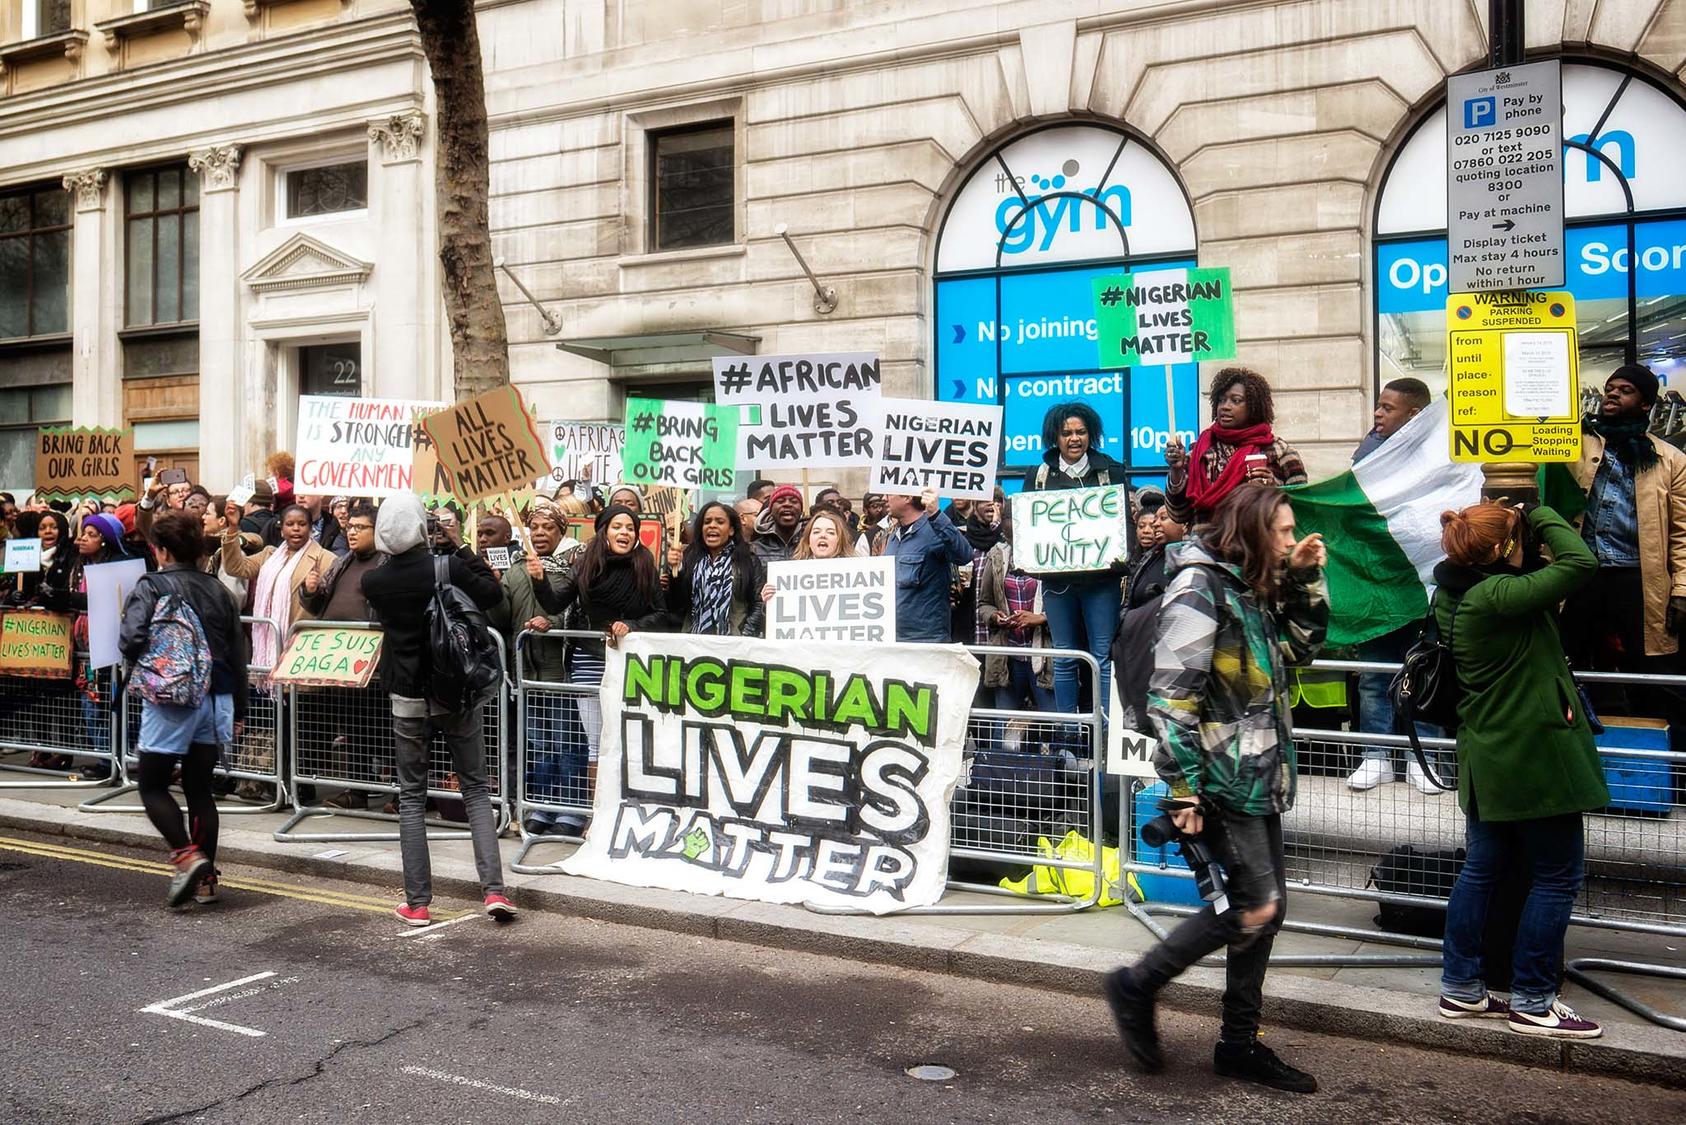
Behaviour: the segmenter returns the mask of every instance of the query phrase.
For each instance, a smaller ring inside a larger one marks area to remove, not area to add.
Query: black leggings
[[[138,788],[147,816],[173,850],[195,844],[214,864],[219,822],[212,786],[212,772],[219,759],[219,747],[214,744],[194,743],[185,755],[150,752],[139,753]],[[180,807],[168,789],[177,765],[181,768],[181,783],[190,816],[185,825]]]

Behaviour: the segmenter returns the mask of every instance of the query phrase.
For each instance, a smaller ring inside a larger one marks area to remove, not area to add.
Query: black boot
[[[1314,1077],[1289,1065],[1262,1043],[1255,1040],[1247,1044],[1218,1043],[1214,1052],[1214,1067],[1217,1074],[1253,1082],[1273,1088],[1296,1093],[1315,1093],[1319,1085]]]
[[[1128,1053],[1140,1070],[1150,1074],[1161,1072],[1164,1066],[1155,1020],[1155,1000],[1152,994],[1139,988],[1130,969],[1120,967],[1103,978],[1103,989]]]

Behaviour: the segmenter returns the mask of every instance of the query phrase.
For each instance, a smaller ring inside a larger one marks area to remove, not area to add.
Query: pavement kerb
[[[634,926],[1073,993],[1099,1000],[1101,975],[1117,966],[1117,953],[1088,946],[926,925],[911,927],[894,919],[816,914],[803,909],[630,887],[559,875],[509,877],[520,906]],[[1686,1087],[1686,1034],[1648,1025],[1621,1025],[1601,1040],[1582,1043],[1527,1039],[1496,1026],[1446,1021],[1430,1014],[1423,996],[1277,972],[1267,979],[1266,1024],[1492,1058],[1514,1063]],[[360,843],[323,845],[353,853],[342,859],[319,859],[225,817],[219,851],[228,862],[290,873],[323,876],[391,888],[401,883],[401,867],[395,846],[359,858]],[[91,842],[157,848],[158,837],[141,818],[82,813],[74,808],[0,797],[0,827]],[[1221,969],[1192,969],[1161,994],[1166,1006],[1207,1016],[1216,1013],[1224,984]],[[435,891],[474,900],[480,893],[469,862],[434,859]]]

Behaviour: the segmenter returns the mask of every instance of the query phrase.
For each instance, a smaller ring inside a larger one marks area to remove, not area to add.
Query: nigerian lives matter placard
[[[767,581],[775,593],[766,608],[766,634],[769,639],[865,642],[893,642],[896,636],[895,559],[886,555],[881,557],[820,560],[771,561],[767,568]]]
[[[585,844],[562,865],[566,873],[631,884],[766,901],[848,907],[881,913],[933,903],[944,893],[950,837],[950,801],[960,770],[969,709],[978,680],[978,661],[958,646],[921,646],[916,661],[904,645],[819,645],[794,662],[788,645],[761,639],[634,633],[610,652],[601,690],[604,731],[593,819]]]
[[[886,398],[881,401],[876,455],[872,462],[871,491],[918,496],[925,488],[935,490],[939,496],[966,499],[993,499],[1000,450],[1003,412],[1000,406]]]
[[[716,357],[713,362],[717,404],[740,408],[738,465],[766,468],[866,467],[873,456],[873,423],[881,393],[879,361],[873,353]]]
[[[422,416],[445,406],[442,402],[320,396],[301,396],[298,408],[295,489],[301,494],[385,497],[413,491],[414,424]]]
[[[699,402],[628,398],[626,405],[626,441],[622,453],[622,472],[625,482],[641,486],[661,485],[684,489],[730,489],[735,479],[738,418],[737,409]]]
[[[1233,300],[1228,268],[1159,270],[1097,277],[1093,281],[1100,366],[1104,368],[1170,365],[1232,358],[1236,355]]]
[[[1029,573],[1056,573],[1105,570],[1128,555],[1127,520],[1127,485],[1111,485],[1087,488],[1016,493],[1010,500],[1013,532],[1012,559],[1014,567]]]

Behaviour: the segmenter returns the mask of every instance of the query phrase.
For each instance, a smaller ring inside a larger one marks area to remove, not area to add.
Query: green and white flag
[[[1329,553],[1327,576],[1331,609],[1328,644],[1350,645],[1376,637],[1425,617],[1433,586],[1432,569],[1442,559],[1440,513],[1478,503],[1483,480],[1480,465],[1449,460],[1448,403],[1440,398],[1351,469],[1333,478],[1287,490],[1296,516],[1297,535],[1322,532]]]

